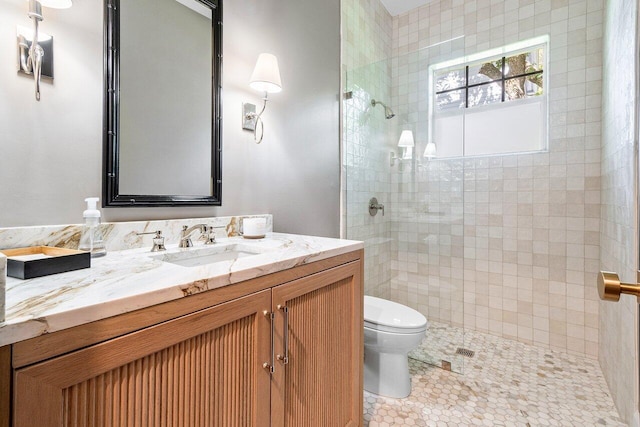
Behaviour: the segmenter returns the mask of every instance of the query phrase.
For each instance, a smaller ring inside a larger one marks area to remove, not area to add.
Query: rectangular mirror
[[[103,205],[125,207],[199,205],[221,205],[221,200],[221,35],[221,5],[219,0],[139,0],[133,1],[105,0],[105,92]]]

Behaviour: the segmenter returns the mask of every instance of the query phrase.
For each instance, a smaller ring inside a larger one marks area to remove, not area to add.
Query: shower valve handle
[[[370,199],[369,204],[369,212],[371,216],[373,216],[377,215],[378,211],[379,210],[383,211],[382,212],[383,217],[384,215],[384,205],[379,203],[378,204],[377,198],[374,197]]]

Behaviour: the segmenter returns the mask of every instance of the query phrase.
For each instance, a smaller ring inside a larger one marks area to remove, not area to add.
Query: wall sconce
[[[243,103],[243,129],[253,131],[254,136],[254,140],[257,144],[261,144],[264,134],[264,124],[261,117],[265,110],[269,93],[279,93],[282,89],[281,79],[277,60],[276,56],[267,53],[263,53],[259,55],[257,62],[250,80],[250,87],[258,91],[264,92],[263,105],[261,112],[256,114],[256,105],[249,103]],[[261,130],[259,140],[257,137],[257,132],[258,124],[260,124]]]
[[[402,151],[401,157],[397,157],[395,152],[392,151],[390,154],[390,165],[394,166],[396,160],[400,161],[405,160],[411,160],[412,158],[413,148],[415,145],[413,134],[411,130],[403,130],[399,139],[398,143],[398,147],[401,147]]]
[[[72,7],[72,0],[29,0],[29,11],[27,15],[33,22],[33,30],[32,34],[18,27],[18,34],[17,39],[19,55],[19,70],[27,74],[33,74],[35,83],[35,94],[36,100],[40,101],[40,81],[43,74],[43,65],[46,70],[44,75],[53,78],[53,66],[52,41],[51,37],[39,32],[39,22],[43,21],[42,6],[47,7],[60,9]],[[47,62],[44,62],[45,55],[51,59]]]
[[[432,141],[431,141],[427,143],[423,156],[429,160],[430,160],[436,157],[437,153],[436,144]]]

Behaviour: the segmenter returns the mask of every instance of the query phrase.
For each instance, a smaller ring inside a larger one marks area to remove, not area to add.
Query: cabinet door
[[[276,313],[275,344],[277,359],[272,384],[272,427],[357,426],[361,424],[362,416],[363,308],[363,291],[361,279],[361,261],[356,261],[273,288],[273,309]],[[288,315],[284,312],[283,307],[287,307]],[[286,346],[288,337],[288,353]],[[288,355],[288,361],[283,360]]]
[[[270,373],[261,366],[271,358],[271,323],[263,313],[271,308],[271,291],[267,290],[194,313],[19,370],[15,371],[14,422],[15,427],[106,426],[264,426],[269,416]]]

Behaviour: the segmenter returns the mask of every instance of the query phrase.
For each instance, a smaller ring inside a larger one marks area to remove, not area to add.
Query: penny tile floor
[[[405,426],[624,426],[618,415],[597,361],[529,345],[473,331],[466,331],[464,335],[464,347],[476,352],[472,358],[464,358],[464,366],[459,359],[453,363],[454,367],[463,368],[464,374],[454,373],[411,358],[410,362],[413,390],[407,399],[395,399],[378,396],[364,391],[364,425],[370,427]],[[461,340],[441,348],[445,354],[461,344]],[[460,333],[455,331],[447,331],[455,335]]]

